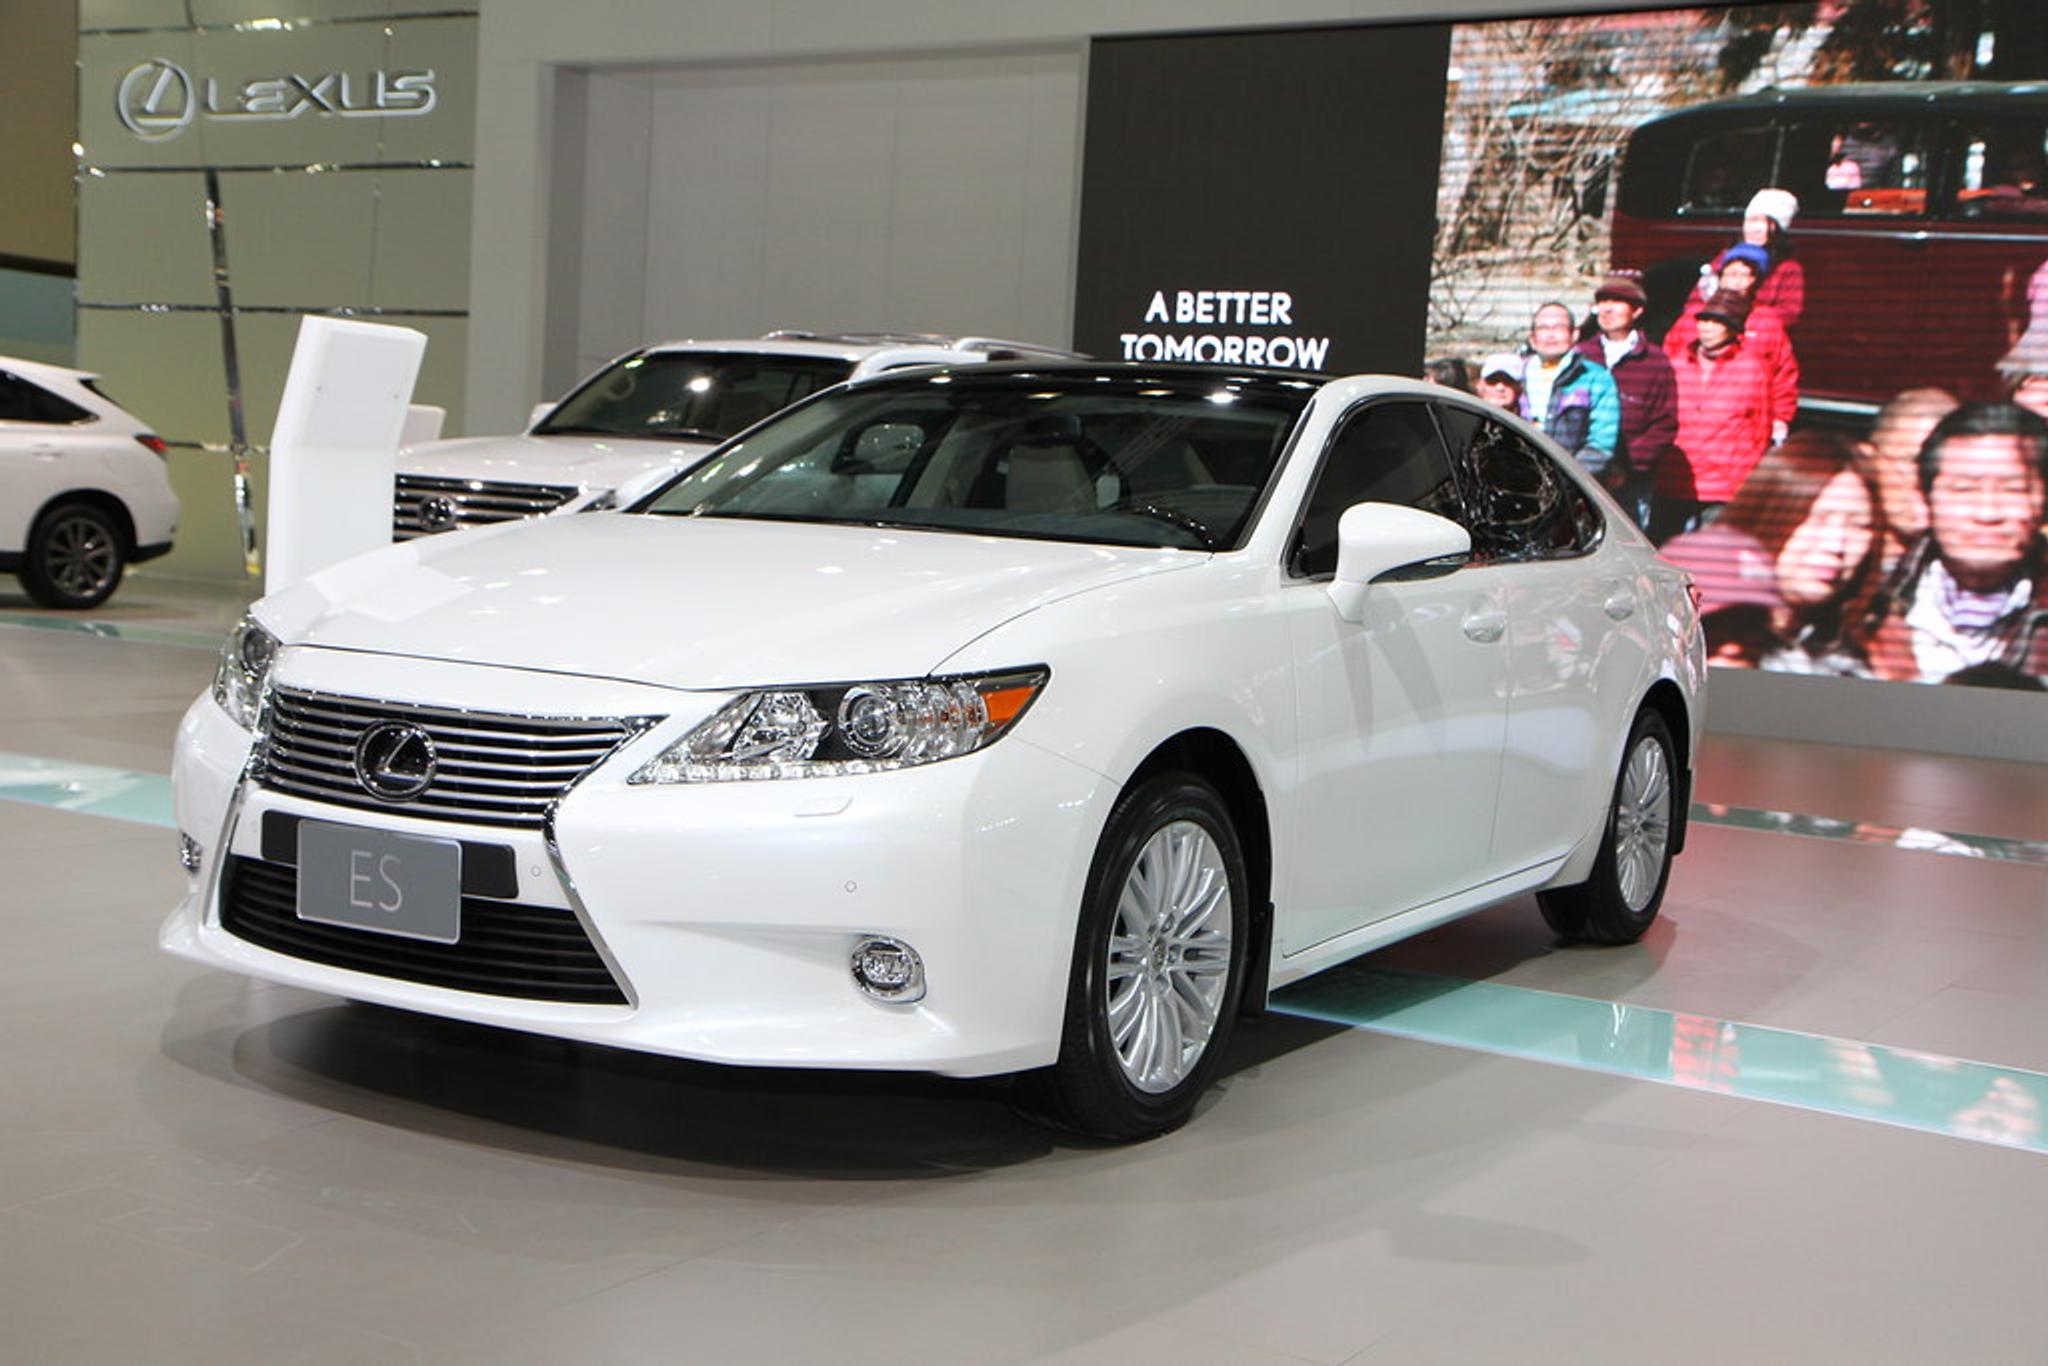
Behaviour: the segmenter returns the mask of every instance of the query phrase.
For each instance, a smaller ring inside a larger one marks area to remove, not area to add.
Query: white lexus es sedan
[[[1702,639],[1688,584],[1571,462],[1529,428],[1458,393],[1405,380],[1168,366],[1022,363],[888,375],[823,392],[749,432],[630,509],[509,524],[390,545],[259,601],[226,643],[216,683],[182,721],[174,774],[191,889],[161,931],[166,950],[207,964],[365,1001],[596,1043],[732,1064],[1026,1074],[1038,1106],[1105,1137],[1143,1137],[1181,1123],[1222,1063],[1234,1020],[1291,979],[1532,889],[1560,934],[1609,944],[1635,940],[1656,915],[1683,832],[1703,699]]]

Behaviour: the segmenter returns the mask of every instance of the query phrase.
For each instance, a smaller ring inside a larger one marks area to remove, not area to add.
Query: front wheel
[[[127,559],[123,536],[107,512],[90,503],[64,503],[42,516],[32,530],[19,576],[29,596],[42,607],[71,610],[91,608],[105,601],[119,584]]]
[[[1184,1123],[1221,1064],[1242,993],[1249,919],[1246,869],[1235,828],[1216,789],[1193,774],[1175,773],[1151,779],[1123,795],[1112,814],[1095,858],[1077,932],[1060,1056],[1055,1066],[1028,1079],[1064,1123],[1098,1137],[1127,1140],[1156,1136]]]
[[[1640,938],[1657,916],[1669,877],[1677,793],[1675,747],[1668,727],[1660,714],[1647,709],[1638,715],[1629,739],[1609,810],[1604,837],[1587,882],[1540,892],[1537,899],[1547,924],[1564,938],[1608,945],[1630,944]]]

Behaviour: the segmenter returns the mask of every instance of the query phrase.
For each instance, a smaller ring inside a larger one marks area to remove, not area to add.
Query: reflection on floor
[[[2048,1075],[1802,1032],[1762,1027],[1681,1012],[1378,967],[1368,959],[1341,966],[1276,993],[1271,1008],[1284,1014],[1425,1041],[1696,1089],[2037,1151],[2048,1151],[2042,1123]]]
[[[1111,1149],[1050,1134],[1012,1111],[1001,1083],[702,1067],[373,1009],[195,968],[156,953],[153,931],[184,885],[170,829],[28,802],[0,804],[0,1077],[0,1321],[9,1362],[889,1361],[1208,1363],[2007,1361],[2039,1358],[2039,1244],[2048,1209],[2035,1113],[2048,1063],[2048,868],[2002,857],[1947,857],[1855,839],[1791,839],[1697,824],[1658,925],[1640,945],[1612,951],[1558,946],[1526,897],[1494,907],[1295,989],[1334,1015],[1373,1013],[1373,1031],[1278,1014],[1246,1022],[1222,1083],[1189,1128],[1150,1145]],[[212,677],[209,649],[33,628],[0,631],[0,751],[82,768],[10,772],[30,784],[165,773],[176,717]],[[2048,836],[2048,786],[2032,766],[1712,737],[1696,794],[1706,804],[2038,843]],[[98,620],[218,636],[240,609],[240,596],[138,577]],[[1923,1131],[1776,1104],[1785,1089],[1921,1115]]]

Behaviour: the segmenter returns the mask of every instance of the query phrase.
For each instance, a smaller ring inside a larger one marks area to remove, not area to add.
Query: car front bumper
[[[273,790],[245,777],[252,738],[203,696],[182,722],[173,769],[180,827],[203,847],[202,864],[159,935],[165,951],[215,967],[365,1001],[519,1030],[712,1062],[772,1066],[920,1070],[964,1077],[1046,1066],[1057,1057],[1075,925],[1090,861],[1116,791],[1105,778],[1011,735],[976,755],[901,771],[848,778],[634,787],[625,779],[725,696],[591,684],[613,715],[667,713],[669,718],[601,762],[561,800],[545,830],[489,828],[386,811],[359,811]],[[519,903],[577,917],[622,989],[624,1005],[567,1004],[455,989],[311,961],[259,946],[221,926],[225,859],[262,859],[265,815],[275,813],[510,848]],[[462,697],[466,682],[483,678],[494,693],[511,671],[328,655],[312,666],[301,653],[296,683],[360,695],[371,674],[402,686],[367,695],[492,707],[499,697]],[[923,957],[928,993],[917,1003],[886,1003],[863,994],[849,971],[853,947],[870,934],[906,941]],[[597,714],[568,697],[581,679],[550,682],[560,714]]]

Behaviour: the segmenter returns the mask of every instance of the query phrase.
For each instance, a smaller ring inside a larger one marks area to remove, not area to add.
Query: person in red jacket
[[[1759,289],[1758,302],[1775,308],[1789,333],[1798,331],[1805,301],[1805,272],[1802,264],[1794,258],[1790,228],[1800,206],[1796,195],[1782,188],[1768,187],[1757,191],[1745,209],[1742,242],[1765,249],[1771,264]]]
[[[1639,526],[1647,526],[1654,468],[1675,440],[1677,429],[1677,387],[1671,361],[1644,337],[1637,326],[1649,301],[1638,273],[1618,272],[1607,276],[1594,295],[1594,319],[1599,330],[1578,344],[1579,354],[1608,368],[1621,399],[1620,442],[1602,480]]]
[[[1656,468],[1649,534],[1659,544],[1676,535],[1712,523],[1771,445],[1771,377],[1762,357],[1745,347],[1743,334],[1752,302],[1745,296],[1721,290],[1702,307],[1697,323],[1698,337],[1674,365],[1678,387],[1678,431],[1675,449]]]
[[[1720,288],[1748,296],[1753,302],[1744,333],[1744,345],[1762,356],[1772,375],[1772,443],[1783,442],[1797,413],[1800,369],[1783,318],[1775,308],[1759,299],[1759,290],[1772,271],[1769,254],[1761,247],[1739,242],[1717,257],[1701,286],[1665,335],[1664,350],[1676,360],[1696,338],[1699,309]]]

